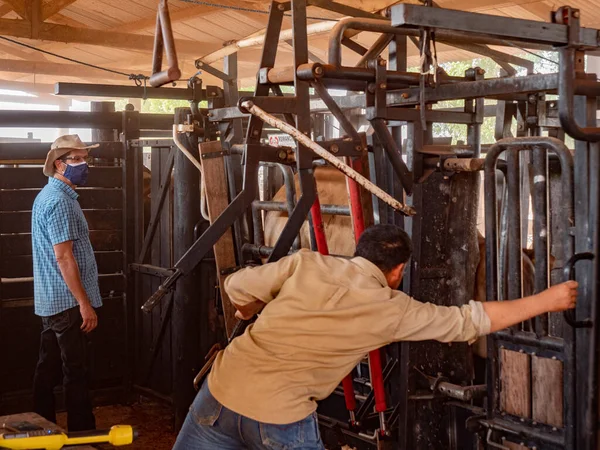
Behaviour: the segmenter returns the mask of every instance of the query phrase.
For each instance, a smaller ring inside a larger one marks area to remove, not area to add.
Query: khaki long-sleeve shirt
[[[438,340],[443,342],[460,341],[473,341],[479,336],[489,333],[490,321],[481,303],[471,301],[469,305],[448,307],[419,302],[405,294],[390,288],[382,271],[368,260],[358,257],[348,260],[302,250],[275,263],[239,271],[226,279],[225,288],[232,302],[239,305],[246,305],[258,299],[267,303],[257,321],[217,356],[208,380],[210,391],[219,402],[234,412],[264,423],[286,424],[301,420],[316,410],[316,401],[328,397],[343,379],[368,352],[396,341]]]

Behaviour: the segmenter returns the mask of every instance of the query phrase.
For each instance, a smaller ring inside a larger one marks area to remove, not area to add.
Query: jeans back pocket
[[[190,411],[197,423],[201,425],[212,426],[216,423],[221,413],[222,406],[211,394],[206,380],[191,406]]]
[[[260,423],[260,430],[262,442],[265,447],[270,450],[276,450],[323,449],[317,423],[316,412],[300,421],[283,425]]]

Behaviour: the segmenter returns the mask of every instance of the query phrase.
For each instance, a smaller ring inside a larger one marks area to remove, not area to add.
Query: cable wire
[[[199,5],[219,8],[232,10],[237,11],[268,15],[269,11],[262,10],[244,7],[226,5],[198,0],[181,0],[182,2],[195,4]],[[307,19],[327,21],[339,21],[340,19],[327,18],[323,17],[315,17],[307,16]],[[285,16],[290,16],[292,15],[286,12]]]
[[[85,66],[99,70],[115,74],[124,76],[131,80],[135,81],[136,85],[141,85],[142,80],[148,79],[150,78],[142,74],[131,74],[115,70],[106,68],[78,60],[51,52],[23,42],[2,36],[0,36],[0,39],[18,45],[61,59]]]
[[[519,46],[509,41],[505,40],[501,41],[508,45],[521,50],[527,53],[554,64],[558,66],[559,66],[559,63],[543,56]]]

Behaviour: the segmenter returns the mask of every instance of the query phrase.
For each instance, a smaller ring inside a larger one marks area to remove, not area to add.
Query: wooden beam
[[[81,77],[103,79],[114,79],[122,81],[127,81],[124,76],[103,71],[89,67],[73,64],[65,64],[46,62],[25,61],[8,59],[0,59],[0,71],[4,72],[21,73],[44,75],[52,75],[70,77]],[[132,70],[129,69],[112,69],[128,73]]]
[[[26,3],[25,5],[25,0],[4,0],[4,3],[7,5],[14,11],[23,19],[28,19],[27,12]]]
[[[10,5],[6,3],[1,5],[0,6],[0,18],[13,11],[14,11],[14,8]]]
[[[35,51],[30,52],[26,52],[22,50],[17,46],[13,44],[8,44],[0,43],[0,53],[3,52],[24,60],[41,61],[46,61],[47,59],[43,54]]]
[[[170,11],[170,16],[172,24],[182,21],[190,20],[216,12],[223,10],[221,8],[203,5],[189,7],[183,8],[176,11]],[[116,31],[123,29],[123,27],[133,30],[142,30],[155,27],[156,23],[156,14],[151,17],[120,25],[111,29],[111,30]],[[248,3],[247,7],[261,10],[268,11],[267,2],[253,1]],[[226,6],[239,6],[239,0],[219,0],[219,4]]]
[[[42,0],[27,0],[28,16],[30,20],[31,26],[31,35],[33,39],[38,39],[40,29],[40,25],[43,21],[42,14]]]
[[[76,1],[77,0],[53,0],[43,5],[42,11],[42,22],[49,18],[53,16]]]
[[[79,28],[49,23],[41,23],[39,31],[39,40],[67,43],[76,43],[142,51],[153,51],[154,37],[113,31],[107,31],[84,28]],[[0,28],[2,35],[32,39],[30,24],[25,20],[0,19]],[[200,47],[208,43],[187,40],[175,40],[177,53],[197,56],[202,51]]]
[[[10,90],[16,90],[33,94],[54,94],[54,85],[50,84],[42,84],[0,79],[0,88]]]

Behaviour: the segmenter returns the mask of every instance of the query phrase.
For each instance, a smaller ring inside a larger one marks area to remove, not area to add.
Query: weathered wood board
[[[563,427],[563,363],[558,360],[533,356],[532,359],[532,413],[533,419],[538,422],[558,427]]]
[[[217,141],[201,143],[199,147],[204,179],[201,182],[205,183],[208,212],[211,224],[228,207],[228,187],[223,156],[213,157],[213,153],[222,152],[221,142]],[[214,251],[223,307],[226,332],[229,337],[236,323],[235,309],[224,289],[224,283],[227,276],[221,274],[222,270],[235,267],[236,263],[232,230],[228,229],[214,246]]]
[[[501,410],[509,414],[525,418],[531,418],[531,376],[529,355],[509,350],[501,349],[499,353],[500,361],[500,380],[501,384],[500,397],[500,406]]]

